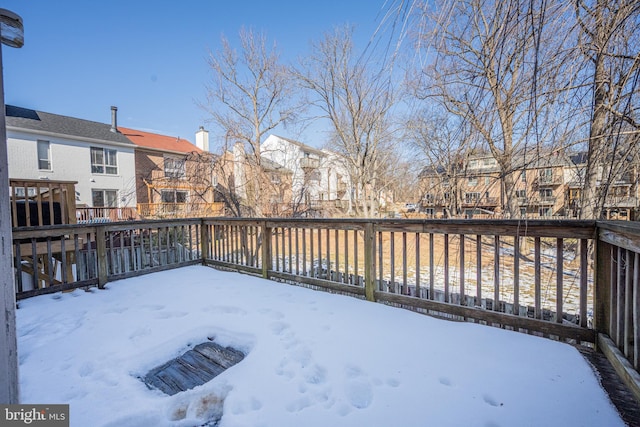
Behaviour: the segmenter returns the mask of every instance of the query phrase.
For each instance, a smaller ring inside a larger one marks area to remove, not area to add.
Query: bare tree
[[[417,152],[418,158],[426,165],[421,172],[421,197],[426,198],[425,202],[432,205],[441,204],[446,211],[442,214],[448,217],[460,214],[462,205],[463,187],[463,180],[466,176],[466,157],[473,152],[474,146],[469,126],[465,126],[453,117],[444,114],[421,110],[410,122],[407,128],[407,139]]]
[[[430,49],[428,58],[433,58],[414,83],[416,94],[420,99],[435,99],[449,112],[473,128],[478,140],[482,141],[498,163],[506,197],[506,213],[513,218],[519,212],[515,190],[515,167],[514,157],[519,150],[524,148],[532,134],[538,130],[539,121],[553,100],[555,82],[543,80],[555,76],[548,68],[556,66],[552,48],[543,43],[552,39],[549,34],[540,35],[553,27],[546,16],[556,16],[547,9],[546,2],[526,1],[522,0],[508,1],[457,0],[445,3],[440,11],[426,6],[423,10],[431,30],[418,33],[419,45]]]
[[[323,39],[313,45],[311,55],[302,61],[298,75],[303,86],[310,90],[314,98],[314,104],[323,112],[322,116],[330,121],[333,129],[333,137],[330,144],[331,149],[343,157],[354,189],[355,212],[360,216],[369,217],[375,214],[380,194],[386,184],[380,175],[388,163],[394,139],[394,130],[392,124],[392,110],[397,100],[392,84],[390,64],[377,65],[371,61],[366,61],[363,56],[356,56],[352,41],[353,28],[343,27],[325,35]]]
[[[581,218],[600,218],[611,182],[618,177],[629,164],[628,159],[634,156],[640,132],[640,108],[638,100],[640,93],[640,28],[637,23],[640,16],[640,4],[635,0],[575,0],[575,14],[579,31],[577,47],[589,63],[585,64],[588,88],[591,98],[587,110],[589,114],[589,127],[587,163],[581,202]]]
[[[280,63],[278,52],[275,45],[268,47],[266,36],[243,29],[239,32],[240,53],[233,49],[229,41],[223,35],[221,51],[210,53],[208,61],[213,77],[207,87],[207,101],[206,108],[224,136],[223,152],[233,151],[240,143],[242,147],[242,154],[221,157],[220,171],[231,174],[226,179],[231,179],[220,190],[229,193],[223,195],[233,215],[242,216],[262,216],[268,213],[266,208],[277,189],[278,185],[271,185],[270,172],[264,168],[260,145],[266,134],[278,126],[291,122],[302,109],[302,105],[294,90],[294,83],[288,68]]]

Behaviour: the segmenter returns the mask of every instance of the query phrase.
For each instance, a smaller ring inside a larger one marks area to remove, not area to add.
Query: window
[[[117,174],[117,154],[116,150],[93,147],[91,147],[91,169],[92,173],[103,174]]]
[[[188,196],[188,191],[170,190],[162,190],[161,195],[162,203],[186,203]]]
[[[545,207],[539,209],[539,215],[542,217],[548,217],[552,216],[552,212],[551,208]]]
[[[516,197],[519,198],[526,198],[526,190],[516,190]]]
[[[468,180],[468,185],[471,186],[476,186],[478,183],[478,178],[476,177],[469,177]]]
[[[118,203],[118,194],[117,190],[92,190],[92,203],[93,207],[117,207]]]
[[[165,177],[170,178],[185,178],[185,158],[169,157],[164,157],[164,171]]]
[[[51,170],[51,158],[50,145],[49,141],[41,140],[37,140],[37,146],[38,168],[40,170]]]
[[[433,216],[434,214],[434,209],[432,208],[426,208],[425,210],[424,208],[424,213],[429,216]]]
[[[483,161],[483,166],[493,166],[496,164],[496,160],[493,158],[484,158]]]
[[[484,179],[484,183],[487,187],[490,183],[490,177],[486,176]]]
[[[540,178],[541,177],[546,177],[551,178],[553,175],[553,171],[551,168],[547,168],[539,171]]]
[[[549,199],[553,197],[553,193],[551,189],[547,188],[548,189],[541,189],[539,190],[539,194],[542,199]]]
[[[553,183],[553,171],[551,168],[547,168],[539,171],[540,183],[544,184],[548,184]]]
[[[464,194],[465,198],[465,202],[469,204],[470,203],[474,203],[480,200],[480,193],[478,192],[469,192]]]
[[[477,168],[478,166],[478,160],[470,160],[468,166],[470,168]]]
[[[524,170],[522,170],[520,175],[521,179],[522,182],[526,182],[526,171]]]

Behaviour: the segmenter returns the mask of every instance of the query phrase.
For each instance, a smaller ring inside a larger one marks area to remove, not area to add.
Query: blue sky
[[[204,0],[171,1],[75,0],[4,0],[2,7],[19,14],[24,19],[25,43],[22,49],[3,48],[5,103],[105,123],[110,122],[110,105],[118,106],[118,125],[180,137],[193,141],[198,126],[213,127],[206,123],[207,115],[196,103],[204,100],[204,86],[210,76],[205,59],[209,50],[218,51],[221,33],[234,42],[242,25],[265,32],[270,40],[275,40],[284,61],[293,61],[308,51],[309,43],[335,27],[347,23],[356,25],[356,43],[362,48],[370,39],[382,17],[385,0],[264,1]],[[323,145],[324,135],[322,126],[315,125],[301,135],[282,134],[316,146]]]

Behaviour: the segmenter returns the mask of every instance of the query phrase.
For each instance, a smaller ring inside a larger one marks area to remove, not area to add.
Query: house
[[[208,133],[202,126],[196,134],[196,145],[185,139],[121,127],[119,131],[135,145],[135,182],[138,214],[146,218],[187,217],[192,216],[214,216],[222,214],[223,203],[216,201],[216,190],[218,179],[215,170],[216,156],[208,151]]]
[[[319,150],[297,141],[271,134],[261,145],[261,156],[282,165],[292,172],[291,198],[292,210],[300,214],[329,216],[347,210],[350,206],[351,192],[347,191],[348,187],[348,175],[339,155],[326,150]]]
[[[260,153],[248,154],[241,142],[236,142],[231,150],[225,151],[216,164],[216,171],[219,178],[217,193],[224,201],[227,214],[231,216],[265,216],[274,217],[291,216],[292,184],[292,178],[293,172],[281,164],[273,161],[266,157],[261,157]]]
[[[506,209],[507,200],[515,199],[519,210],[516,218],[578,218],[586,166],[586,153],[575,152],[568,153],[561,150],[541,151],[534,152],[519,152],[514,159],[514,185],[512,191],[506,192],[502,176],[495,160],[490,154],[470,153],[465,160],[458,160],[442,164],[425,166],[420,175],[421,211],[432,217],[499,217]],[[603,204],[603,219],[634,219],[638,217],[638,166],[634,161],[620,162],[624,167],[614,171],[598,170],[597,175],[599,189],[608,188]]]
[[[135,145],[117,129],[116,107],[112,107],[112,124],[106,124],[9,105],[6,105],[8,165],[9,177],[14,180],[34,180],[58,182],[75,182],[75,201],[77,206],[104,208],[135,208],[136,204],[135,177]]]

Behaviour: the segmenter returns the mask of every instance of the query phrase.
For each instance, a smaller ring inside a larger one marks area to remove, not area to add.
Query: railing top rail
[[[184,224],[184,225],[193,224],[197,224],[201,222],[202,218],[179,218],[177,219],[141,220],[122,221],[107,223],[85,224],[64,224],[40,226],[16,227],[12,229],[14,236],[17,232],[22,234],[29,233],[33,234],[39,232],[44,234],[49,233],[57,234],[61,231],[79,232],[80,229],[94,229],[98,226],[110,231],[124,230],[134,228],[154,228]]]
[[[33,184],[34,186],[38,185],[42,187],[46,187],[46,184],[77,184],[79,181],[55,180],[50,180],[48,179],[44,180],[30,179],[13,178],[9,179],[10,185],[20,184],[24,185],[25,184]]]
[[[370,219],[356,218],[352,219],[336,218],[323,219],[313,218],[257,218],[211,217],[209,218],[189,218],[146,220],[136,220],[96,224],[77,224],[19,227],[13,229],[14,234],[31,235],[38,233],[42,235],[59,235],[62,231],[76,233],[94,229],[99,226],[108,231],[117,231],[138,228],[156,228],[203,223],[208,224],[229,224],[258,226],[265,223],[269,227],[314,228],[326,228],[360,230],[367,224],[372,224],[377,231],[398,231],[428,233],[481,235],[501,235],[541,237],[580,238],[595,238],[596,224],[602,229],[640,237],[640,223],[579,220],[473,219]]]
[[[640,222],[624,221],[597,221],[597,225],[600,230],[605,230],[624,233],[635,236],[640,237]]]

